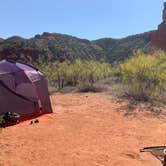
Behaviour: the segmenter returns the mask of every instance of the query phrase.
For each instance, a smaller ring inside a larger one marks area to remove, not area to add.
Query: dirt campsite
[[[17,125],[3,129],[0,134],[0,166],[46,166],[44,165],[52,166],[120,166],[118,165],[127,166],[160,166],[160,162],[151,155],[147,153],[140,153],[139,148],[146,146],[166,145],[166,125],[164,117],[157,117],[150,114],[146,114],[142,112],[137,113],[136,109],[134,114],[127,114],[127,108],[120,105],[112,98],[110,94],[102,93],[71,93],[69,94],[60,94],[52,96],[52,105],[54,110],[53,114],[41,116],[38,123],[30,125],[30,121],[26,121]]]

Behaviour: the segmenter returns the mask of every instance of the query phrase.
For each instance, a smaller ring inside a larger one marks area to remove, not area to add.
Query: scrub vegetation
[[[136,56],[133,57],[127,60],[123,63],[118,66],[114,71],[114,76],[116,76],[119,83],[120,82],[124,85],[123,92],[124,92],[126,96],[131,97],[137,100],[149,101],[150,100],[159,100],[164,102],[166,98],[166,53],[162,51],[156,51],[151,54],[146,54],[142,52],[140,50],[135,52]]]
[[[112,66],[108,63],[91,60],[86,60],[76,59],[74,62],[68,61],[59,62],[61,61],[55,61],[52,63],[43,63],[39,62],[38,65],[41,70],[45,73],[49,81],[50,86],[54,87],[58,90],[60,90],[67,86],[75,87],[81,91],[85,92],[90,91],[94,92],[103,90],[104,84],[101,80],[111,80],[107,81],[107,85],[111,87],[117,87],[113,90],[119,91],[121,95],[139,101],[150,101],[157,100],[161,102],[165,102],[166,96],[166,53],[162,51],[155,51],[151,54],[145,53],[139,50],[133,52],[134,56],[130,58],[125,61],[118,64],[119,65]],[[99,81],[101,84],[96,85]]]
[[[96,88],[98,88],[94,86],[95,83],[101,79],[103,79],[110,76],[111,73],[110,64],[106,63],[103,62],[103,63],[97,61],[91,60],[82,60],[78,59],[73,62],[66,61],[62,62],[56,61],[50,64],[47,63],[43,64],[39,63],[38,65],[41,70],[45,73],[48,78],[49,82],[50,85],[58,88],[59,90],[65,87],[66,86],[71,86],[78,87],[81,91],[81,89],[84,91],[83,89],[89,88],[90,91],[95,91]]]

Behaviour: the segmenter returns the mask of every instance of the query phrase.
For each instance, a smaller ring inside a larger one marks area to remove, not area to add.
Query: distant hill
[[[149,31],[151,32],[148,32],[140,34],[130,36],[125,38],[119,39],[105,38],[93,41],[92,42],[96,44],[102,48],[104,52],[104,54],[106,58],[109,62],[112,62],[124,60],[130,56],[132,56],[133,49],[134,50],[141,49],[147,52],[151,50],[152,49],[151,40],[151,36],[153,32],[154,31]]]
[[[0,38],[0,43],[4,41],[4,39]]]
[[[28,39],[23,38],[18,36],[14,36],[7,39],[0,39],[0,59],[8,58],[18,60],[18,59],[27,62],[31,63],[34,61],[38,61],[39,59],[44,60],[52,61],[57,60],[61,61],[68,60],[73,60],[78,58],[85,59],[93,59],[102,61],[113,62],[120,61],[125,59],[132,55],[132,50],[140,48],[148,51],[151,47],[150,40],[152,31],[141,34],[135,35],[120,39],[105,38],[93,41],[90,41],[85,39],[81,39],[68,35],[61,34],[55,33],[49,33],[45,32],[41,35],[36,35],[35,37]]]

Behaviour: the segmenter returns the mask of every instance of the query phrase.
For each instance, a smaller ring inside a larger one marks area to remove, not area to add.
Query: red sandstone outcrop
[[[152,35],[151,41],[153,46],[154,46],[161,49],[166,50],[166,2],[164,2],[164,6],[163,13],[162,17],[163,21],[158,27],[158,31],[157,29]]]

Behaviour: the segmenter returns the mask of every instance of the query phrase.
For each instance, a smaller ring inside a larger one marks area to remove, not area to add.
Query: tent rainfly
[[[0,113],[1,115],[6,113],[7,112],[14,112],[19,114],[20,116],[20,120],[24,120],[39,116],[39,115],[48,113],[52,113],[51,103],[49,97],[47,84],[44,75],[34,67],[31,66],[26,64],[9,60],[3,60],[1,61],[0,62]]]

